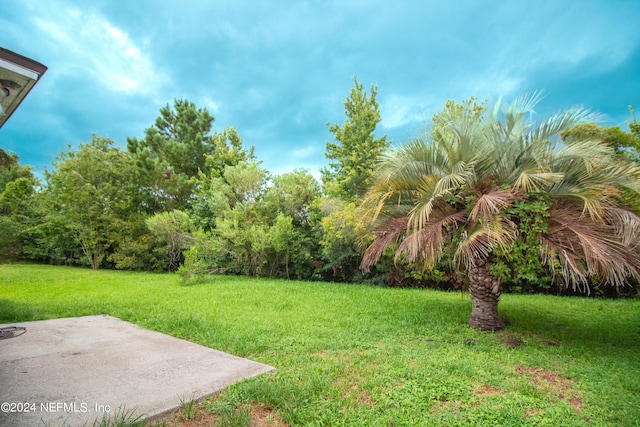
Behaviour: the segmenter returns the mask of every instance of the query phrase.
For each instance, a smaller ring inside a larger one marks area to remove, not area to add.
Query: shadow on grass
[[[34,304],[31,304],[13,301],[5,299],[0,299],[0,323],[24,322],[27,321],[38,320],[38,314],[39,310],[34,310]]]
[[[573,299],[568,297],[560,299],[558,304],[545,304],[544,300],[537,300],[532,304],[527,304],[521,297],[498,308],[507,321],[506,331],[518,332],[540,336],[558,344],[579,347],[605,347],[609,349],[630,350],[640,350],[640,304],[636,301],[623,301],[619,303],[612,301],[602,301]]]

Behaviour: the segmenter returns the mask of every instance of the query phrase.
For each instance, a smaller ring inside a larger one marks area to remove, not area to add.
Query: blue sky
[[[92,133],[111,138],[124,147],[127,137],[142,137],[146,128],[152,125],[161,107],[178,99],[187,99],[208,110],[215,117],[214,130],[235,125],[247,146],[254,145],[257,156],[269,171],[276,174],[303,167],[315,174],[326,164],[324,143],[332,138],[326,124],[345,120],[343,103],[356,77],[367,88],[377,84],[382,119],[375,136],[385,135],[397,145],[420,133],[447,99],[463,100],[473,95],[481,99],[511,98],[526,92],[544,90],[547,94],[537,111],[541,116],[578,104],[605,114],[603,124],[625,126],[630,103],[640,112],[640,0],[579,0],[497,1],[493,0],[405,1],[347,0],[287,1],[93,0],[3,0],[0,12],[0,45],[49,66],[49,70],[8,122],[0,130],[0,147],[19,154],[21,163],[33,165],[39,174],[67,146],[89,141]]]

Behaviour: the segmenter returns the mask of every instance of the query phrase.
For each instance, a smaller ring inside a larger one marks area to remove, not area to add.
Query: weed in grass
[[[196,402],[194,398],[193,397],[189,400],[185,400],[187,399],[180,398],[180,405],[185,419],[190,420],[194,418],[196,409],[197,409]]]
[[[153,424],[149,424],[149,422],[144,419],[144,415],[135,415],[137,408],[127,409],[122,405],[115,409],[114,414],[107,413],[103,414],[101,418],[94,421],[90,424],[86,423],[82,427],[92,426],[90,427],[148,427],[155,426],[159,427],[167,425],[165,421],[159,421]],[[66,419],[62,424],[57,424],[61,427],[69,427],[73,426]],[[46,423],[45,426],[49,426]]]
[[[105,413],[100,420],[95,420],[91,427],[144,427],[146,423],[142,415],[135,415],[137,408],[127,409],[124,407],[118,407],[113,414]]]
[[[228,404],[221,403],[210,407],[211,412],[212,412],[220,417],[216,422],[216,425],[223,427],[245,427],[249,426],[251,421],[250,410],[244,405],[233,406]]]
[[[582,401],[577,392],[575,386],[571,380],[560,375],[552,371],[544,369],[528,367],[520,367],[515,370],[519,374],[528,378],[530,383],[543,393],[548,394],[552,393],[559,399],[574,409],[577,414],[582,413]]]

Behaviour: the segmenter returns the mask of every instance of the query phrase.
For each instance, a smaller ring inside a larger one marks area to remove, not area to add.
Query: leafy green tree
[[[212,176],[222,176],[227,166],[235,166],[244,161],[250,162],[255,160],[254,149],[253,145],[248,149],[244,147],[243,142],[235,127],[224,128],[221,132],[214,132],[211,139],[214,148],[212,153],[208,153],[205,157],[205,166],[200,173],[208,174]]]
[[[322,226],[323,232],[321,242],[321,252],[325,261],[323,269],[330,274],[326,279],[349,282],[358,281],[362,278],[358,268],[363,253],[358,244],[358,240],[364,233],[364,228],[358,211],[354,203],[340,204],[335,205],[330,201],[326,201],[324,208],[328,211],[322,219]]]
[[[214,172],[207,176],[201,173],[197,183],[197,189],[194,199],[194,223],[206,231],[196,237],[194,246],[185,253],[185,262],[180,272],[187,281],[194,277],[200,277],[204,274],[221,273],[260,275],[266,262],[267,232],[267,225],[256,208],[256,204],[260,202],[269,173],[256,162],[242,161],[232,166],[225,166],[221,177]]]
[[[167,266],[167,270],[171,271],[177,269],[180,265],[182,261],[183,251],[187,250],[193,243],[193,225],[188,215],[184,212],[177,210],[173,210],[175,211],[158,213],[149,218],[145,221],[147,226],[155,238],[166,247],[166,254],[168,259]]]
[[[116,237],[132,217],[140,214],[142,207],[142,196],[138,188],[139,172],[130,154],[114,147],[111,140],[94,135],[90,143],[80,145],[77,151],[62,152],[54,163],[55,171],[45,173],[47,182],[45,190],[50,203],[47,231],[58,236],[45,236],[46,239],[70,236],[74,240],[59,246],[70,246],[75,243],[91,267],[97,270],[117,244]]]
[[[275,211],[291,217],[294,221],[296,226],[300,226],[311,225],[313,215],[311,211],[314,207],[315,202],[321,195],[321,189],[317,179],[306,170],[298,169],[292,172],[279,175],[272,178],[270,186],[266,189],[264,197],[266,208],[271,211]]]
[[[292,217],[279,213],[276,218],[273,225],[268,229],[269,246],[268,262],[269,264],[269,277],[274,277],[283,276],[289,279],[291,278],[290,268],[292,259],[296,260],[300,248],[295,247],[299,240],[298,232],[294,226]]]
[[[194,179],[195,189],[192,205],[193,220],[196,226],[205,230],[209,231],[215,228],[215,220],[228,210],[233,209],[242,205],[255,215],[254,208],[256,201],[262,197],[262,193],[268,180],[268,172],[256,161],[241,161],[233,165],[226,165],[221,173],[212,171],[208,176],[201,172],[198,178]]]
[[[125,270],[166,271],[168,264],[168,250],[167,243],[160,240],[150,231],[145,221],[149,218],[147,215],[135,215],[127,221],[122,223],[122,225],[113,235],[113,241],[117,243],[112,253],[107,256],[107,260],[112,263],[116,269]]]
[[[145,129],[145,139],[128,138],[127,143],[129,151],[139,155],[139,161],[144,162],[152,169],[154,165],[148,165],[148,163],[162,162],[164,167],[169,167],[172,173],[189,176],[196,176],[199,169],[204,169],[205,156],[213,151],[213,146],[209,133],[214,119],[205,108],[197,109],[194,103],[185,100],[174,100],[174,110],[168,104],[160,110],[160,115],[153,126]]]
[[[497,310],[503,276],[499,265],[520,241],[531,244],[540,263],[551,270],[560,272],[567,284],[577,289],[588,289],[590,278],[621,287],[629,276],[640,277],[640,257],[637,249],[640,220],[634,213],[619,206],[614,196],[624,189],[640,190],[640,171],[637,165],[626,161],[603,142],[589,138],[561,142],[559,135],[564,131],[592,120],[584,109],[570,109],[535,124],[530,118],[538,96],[522,96],[484,120],[466,110],[446,109],[428,138],[414,140],[390,154],[380,167],[364,204],[370,211],[374,240],[365,253],[360,267],[367,269],[377,263],[387,247],[397,243],[396,255],[410,262],[429,268],[449,252],[461,271],[467,271],[472,302],[470,326],[485,330],[501,329],[503,325]],[[533,229],[519,228],[536,211],[543,213]],[[540,203],[544,205],[523,210],[522,203]]]
[[[613,149],[617,153],[628,158],[630,160],[640,164],[640,141],[636,140],[632,134],[626,132],[617,126],[607,127],[600,126],[595,123],[585,123],[562,132],[561,137],[569,143],[573,140],[581,140],[590,138],[601,141],[605,144]]]
[[[268,228],[265,224],[259,221],[251,221],[252,217],[241,210],[233,210],[228,212],[223,216],[216,219],[216,227],[209,233],[202,233],[197,235],[194,245],[184,253],[185,260],[179,271],[187,283],[198,279],[208,274],[237,274],[253,276],[262,276],[267,262],[267,253],[269,241]]]
[[[632,106],[628,106],[629,110],[632,117],[632,121],[628,121],[628,126],[632,135],[633,135],[636,140],[640,141],[640,123],[638,123],[637,118],[636,118],[634,109]]]
[[[272,178],[257,162],[242,161],[233,166],[227,165],[219,176],[213,172],[208,176],[200,175],[193,203],[194,223],[203,231],[196,236],[195,244],[185,254],[185,262],[180,272],[187,282],[196,280],[206,274],[222,273],[307,279],[313,277],[316,268],[319,214],[313,205],[320,193],[319,185],[313,176],[306,171],[299,170]]]
[[[4,192],[7,184],[20,178],[24,178],[30,181],[33,185],[37,185],[38,183],[35,177],[31,171],[31,167],[19,164],[19,157],[14,153],[9,154],[0,147],[0,194]]]
[[[193,179],[204,173],[207,177],[212,172],[216,175],[227,165],[236,165],[239,161],[253,159],[253,148],[247,150],[243,148],[242,141],[235,128],[227,128],[221,132],[211,133],[211,127],[214,119],[205,108],[197,108],[193,103],[186,100],[175,100],[173,110],[168,104],[160,110],[160,115],[152,126],[146,129],[144,139],[127,138],[127,149],[135,155],[138,165],[145,173],[146,186],[149,194],[151,212],[167,211],[188,208],[195,185]]]
[[[0,240],[0,260],[15,259],[25,258],[25,245],[29,239],[29,228],[34,225],[35,213],[33,206],[35,193],[33,180],[25,177],[21,177],[13,181],[8,182],[0,194],[0,235],[3,237]]]
[[[260,166],[258,162],[251,162],[243,161],[236,165],[225,167],[223,179],[227,184],[228,194],[232,207],[240,204],[244,204],[248,206],[253,206],[258,201],[262,194],[268,178],[268,172]]]
[[[477,98],[472,96],[468,100],[464,100],[458,103],[453,100],[447,100],[442,110],[434,114],[432,118],[432,131],[434,134],[433,138],[439,138],[444,136],[439,133],[444,129],[446,129],[453,115],[460,119],[471,121],[483,120],[487,110],[486,101],[478,102]]]
[[[569,143],[575,140],[593,139],[601,141],[606,145],[612,148],[617,155],[621,156],[630,161],[640,164],[640,139],[635,138],[633,134],[625,132],[617,126],[609,127],[600,126],[595,123],[585,123],[562,132],[561,137]],[[635,209],[636,213],[640,212],[640,198],[635,191],[629,190],[624,190],[621,194],[616,196],[620,203]],[[630,123],[631,129],[634,125]]]
[[[17,154],[9,154],[0,148],[0,237],[0,260],[31,258],[33,253],[34,237],[34,227],[39,223],[36,188],[39,183],[31,171],[31,167],[20,164]]]
[[[216,218],[220,217],[231,208],[231,204],[229,196],[230,190],[227,184],[222,177],[210,177],[198,180],[198,184],[195,191],[192,203],[192,219],[196,227],[204,231],[209,232],[215,228],[215,224]]]
[[[376,139],[374,135],[375,128],[381,119],[378,104],[376,100],[377,86],[372,86],[368,95],[361,84],[354,78],[354,87],[344,102],[346,119],[342,126],[336,123],[329,126],[329,130],[334,136],[336,142],[327,142],[325,155],[329,161],[329,167],[321,170],[323,185],[326,193],[330,196],[352,201],[364,194],[369,186],[378,159],[390,145],[385,136]]]
[[[265,190],[260,208],[264,217],[271,227],[270,231],[273,247],[273,252],[270,258],[270,276],[291,278],[308,280],[317,277],[320,247],[320,239],[322,234],[321,223],[322,214],[319,207],[321,188],[315,177],[305,170],[299,169],[292,172],[274,176]]]

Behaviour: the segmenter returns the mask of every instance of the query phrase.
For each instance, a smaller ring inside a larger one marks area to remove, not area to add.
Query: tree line
[[[209,274],[229,274],[309,280],[326,280],[453,289],[464,286],[468,279],[463,273],[476,265],[460,268],[459,259],[472,259],[474,249],[491,255],[493,273],[501,279],[501,288],[515,292],[557,292],[572,288],[557,278],[575,272],[568,263],[547,260],[546,267],[539,261],[542,248],[536,237],[548,232],[551,202],[544,186],[558,181],[560,171],[525,173],[543,157],[552,155],[541,148],[570,149],[637,166],[640,132],[634,115],[627,133],[618,127],[604,127],[591,123],[588,116],[548,124],[532,148],[533,136],[525,115],[489,119],[487,106],[472,99],[458,103],[450,101],[433,117],[430,130],[394,150],[385,136],[375,137],[375,129],[381,119],[374,85],[367,91],[357,79],[344,103],[345,122],[327,125],[334,140],[326,143],[327,166],[321,170],[321,183],[307,170],[300,169],[275,176],[268,172],[234,127],[212,132],[213,116],[185,99],[163,107],[155,123],[145,130],[143,138],[128,138],[124,149],[111,140],[94,134],[88,142],[60,153],[41,183],[16,155],[0,150],[0,257],[5,261],[20,260],[67,265],[150,271],[177,271],[186,283],[196,282]],[[453,237],[434,250],[419,245],[415,232],[425,232],[432,218],[441,218],[449,208],[464,212],[472,228],[457,227],[458,222],[441,222],[439,232]],[[635,214],[638,206],[635,187],[607,187],[605,198]],[[500,152],[488,150],[482,141],[499,139],[496,123],[512,126],[501,137],[522,131],[517,142]],[[496,156],[517,156],[502,165],[504,176],[494,172],[475,178],[483,160]],[[519,195],[507,195],[506,187],[519,167],[524,170]],[[597,216],[588,188],[571,196],[583,201],[583,212]],[[481,226],[495,229],[477,240],[485,245],[473,246],[469,236]],[[466,179],[474,181],[473,191],[455,192]],[[596,141],[599,151],[589,152],[585,141]],[[501,212],[500,221],[487,222],[492,211]],[[589,284],[595,290],[603,280],[597,275]],[[591,193],[603,185],[590,178]],[[574,153],[568,164],[576,165],[578,154]]]

